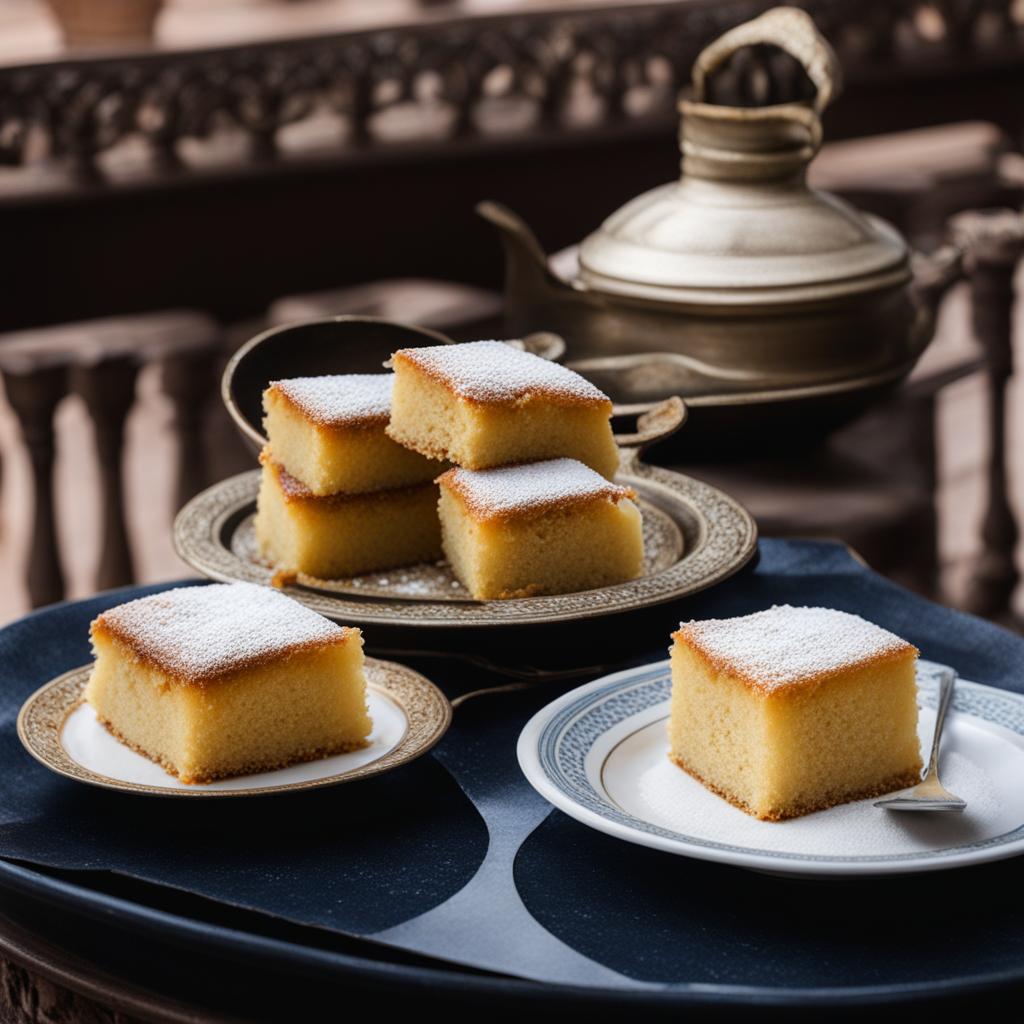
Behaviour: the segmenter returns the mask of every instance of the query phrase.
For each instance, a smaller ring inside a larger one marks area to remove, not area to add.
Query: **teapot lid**
[[[805,170],[821,143],[820,112],[839,86],[837,58],[804,11],[793,8],[777,8],[723,35],[700,54],[695,64],[693,97],[680,100],[683,175],[678,181],[658,187],[628,202],[581,243],[580,281],[593,290],[641,299],[700,304],[759,304],[823,299],[904,283],[910,276],[907,246],[897,231],[880,219],[860,212],[841,199],[806,187]],[[760,107],[733,107],[702,102],[707,75],[742,46],[768,42],[790,52],[802,64],[818,92],[813,103],[791,103]]]

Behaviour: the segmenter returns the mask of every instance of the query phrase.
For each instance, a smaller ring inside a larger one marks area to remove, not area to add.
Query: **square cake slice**
[[[441,558],[441,544],[437,485],[432,482],[362,494],[317,496],[270,458],[265,449],[261,459],[263,466],[254,527],[262,556],[283,573],[302,573],[322,579],[337,579]]]
[[[188,784],[272,769],[362,747],[373,727],[367,710],[361,633],[358,629],[341,627],[271,588],[241,583],[177,588],[126,603],[102,613],[90,626],[96,661],[84,695],[101,721],[115,736]]]
[[[629,580],[643,573],[644,557],[641,516],[630,489],[612,484],[580,462],[565,458],[485,470],[453,469],[440,476],[441,495],[439,507],[444,551],[457,577],[476,599],[507,598],[580,591]]]
[[[390,439],[384,431],[389,420],[394,377],[391,373],[306,377],[275,381],[264,393],[264,426],[274,460],[316,495],[359,493],[407,486],[432,480],[443,467]]]
[[[618,451],[610,428],[611,402],[601,391],[570,369],[497,341],[481,341],[454,345],[404,349],[394,354],[395,385],[388,436],[428,457],[447,460],[472,470],[560,457],[575,458],[611,480],[618,466]]]
[[[669,734],[671,760],[716,793],[758,819],[780,820],[906,787],[919,781],[922,764],[917,728],[916,648],[897,636],[853,614],[836,610],[786,605],[738,618],[685,622],[674,636]]]

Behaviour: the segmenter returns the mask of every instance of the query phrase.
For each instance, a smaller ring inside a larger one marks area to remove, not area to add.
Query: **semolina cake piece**
[[[229,776],[269,770],[363,747],[372,728],[366,702],[361,630],[337,625],[273,589],[240,582],[173,589],[111,608],[91,623],[91,637],[96,661],[84,695],[102,723],[119,739],[188,784]]]
[[[633,579],[643,572],[644,558],[641,516],[630,489],[614,485],[580,462],[565,458],[484,470],[451,469],[440,477],[441,496],[439,505],[444,552],[458,578],[476,599],[508,598],[586,590]]]
[[[394,440],[430,458],[447,460],[472,470],[560,457],[575,458],[611,480],[620,462],[610,423],[612,403],[603,393],[577,373],[555,363],[495,340],[400,350],[393,357],[395,381],[388,435]]]
[[[668,729],[671,759],[708,788],[756,818],[777,821],[913,785],[919,782],[922,764],[917,728],[916,648],[895,635],[855,615],[836,610],[785,605],[738,618],[684,622],[673,636],[671,709]]]
[[[322,579],[344,578],[441,558],[441,538],[437,507],[438,487],[432,482],[362,494],[317,496],[270,458],[266,448],[260,458],[263,466],[254,525],[261,554],[280,571],[287,574],[301,573]]]
[[[433,461],[394,442],[384,432],[389,419],[394,375],[384,373],[305,377],[274,381],[264,393],[264,425],[273,459],[315,494],[360,493],[432,481],[441,468]]]

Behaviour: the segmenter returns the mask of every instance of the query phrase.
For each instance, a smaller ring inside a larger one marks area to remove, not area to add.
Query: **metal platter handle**
[[[622,468],[634,463],[644,449],[657,442],[666,439],[682,427],[686,421],[688,414],[687,406],[679,396],[673,396],[653,406],[634,407],[626,406],[615,406],[614,415],[619,416],[634,414],[643,409],[636,422],[636,431],[632,433],[614,433],[615,440],[620,449],[620,460]]]
[[[801,64],[816,89],[813,111],[819,115],[841,90],[841,70],[836,54],[805,11],[794,7],[783,6],[771,9],[763,14],[728,31],[706,47],[697,57],[692,71],[695,100],[705,101],[707,79],[712,72],[726,62],[741,48],[756,45],[772,45],[786,52]]]

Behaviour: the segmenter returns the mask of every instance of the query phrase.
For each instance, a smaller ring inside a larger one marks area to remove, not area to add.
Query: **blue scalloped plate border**
[[[524,727],[517,746],[518,762],[531,785],[554,806],[584,824],[627,841],[681,855],[775,873],[811,876],[887,875],[939,870],[1003,859],[1024,853],[1024,824],[1001,835],[945,849],[896,854],[830,856],[822,854],[802,854],[726,844],[668,829],[622,810],[594,780],[586,761],[595,744],[610,730],[668,700],[671,686],[670,664],[668,660],[615,673],[575,689],[540,710]],[[1024,695],[958,679],[953,711],[970,715],[1024,737]],[[918,665],[919,704],[934,708],[939,665],[923,660]]]

